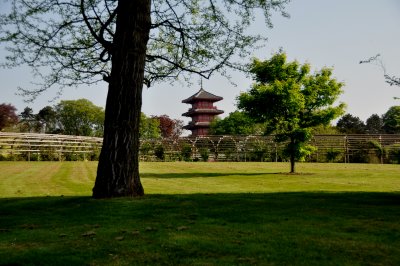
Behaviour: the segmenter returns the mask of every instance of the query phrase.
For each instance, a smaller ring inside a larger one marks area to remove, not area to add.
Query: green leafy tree
[[[273,55],[271,59],[263,61],[254,59],[250,67],[250,71],[254,76],[255,82],[249,91],[241,94],[238,98],[238,107],[258,122],[267,123],[267,133],[275,132],[276,136],[276,141],[281,142],[289,141],[285,151],[290,158],[291,165],[290,170],[291,174],[295,172],[295,161],[304,159],[309,154],[313,151],[313,148],[305,143],[312,138],[312,128],[321,125],[328,125],[334,119],[342,114],[344,109],[344,104],[332,106],[342,92],[341,88],[344,84],[331,77],[332,73],[332,69],[324,68],[314,74],[310,74],[310,66],[307,64],[300,65],[297,61],[287,62],[286,53],[280,52]]]
[[[337,128],[331,125],[322,125],[314,127],[312,131],[313,135],[318,135],[316,134],[323,135],[333,135],[340,134],[340,133]]]
[[[256,122],[244,113],[239,111],[236,111],[231,113],[226,117],[222,119],[216,119],[211,122],[210,129],[210,133],[214,135],[245,135],[264,134],[264,126],[261,124],[256,123]]]
[[[33,132],[37,127],[37,122],[35,118],[35,115],[32,108],[28,107],[25,107],[23,111],[21,112],[19,116],[20,118],[20,125],[19,123],[20,131],[23,132]]]
[[[383,123],[383,127],[386,133],[391,134],[399,134],[400,132],[400,106],[393,106],[389,108],[389,109],[382,117]]]
[[[283,7],[290,0],[241,0],[237,1],[225,0],[134,0],[95,0],[65,1],[43,0],[10,0],[11,12],[0,16],[0,41],[8,44],[8,66],[29,65],[35,74],[43,79],[43,85],[33,91],[22,90],[26,95],[34,97],[56,84],[62,88],[84,84],[92,84],[102,80],[108,82],[108,92],[105,111],[104,138],[99,161],[95,185],[93,189],[93,197],[100,198],[143,195],[144,191],[139,177],[139,124],[141,111],[143,83],[147,86],[166,79],[176,80],[178,76],[189,79],[191,74],[196,74],[208,79],[214,72],[226,73],[226,68],[242,69],[242,58],[247,57],[259,41],[265,41],[263,37],[253,34],[249,28],[255,19],[255,14],[264,13],[267,25],[271,26],[271,11],[279,11],[285,15]]]
[[[372,114],[366,121],[366,132],[370,134],[376,134],[383,133],[383,122],[382,118],[378,115],[376,114]]]
[[[2,103],[1,105],[0,103],[0,131],[9,126],[15,125],[18,121],[18,117],[16,114],[16,110],[17,110],[13,105],[9,104]]]
[[[147,139],[156,139],[161,137],[161,132],[159,126],[159,120],[155,118],[151,117],[147,117],[142,111],[140,121],[140,126],[139,130],[140,134],[140,138]]]
[[[102,135],[104,120],[104,109],[95,105],[87,99],[80,99],[78,100],[63,100],[56,106],[56,110],[58,118],[59,126],[63,134],[71,135],[86,136],[100,136]]]
[[[42,131],[46,133],[55,133],[56,129],[57,118],[57,114],[55,110],[50,106],[45,106],[47,107],[42,108],[36,115],[35,117],[39,124]]]
[[[365,134],[366,132],[366,127],[363,121],[358,117],[354,116],[350,114],[346,114],[339,119],[336,126],[338,130],[342,133],[349,134]]]

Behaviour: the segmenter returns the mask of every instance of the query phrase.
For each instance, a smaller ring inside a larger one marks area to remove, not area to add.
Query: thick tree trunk
[[[112,67],[105,112],[104,138],[97,171],[97,175],[93,192],[93,198],[105,198],[131,196],[142,196],[144,192],[140,179],[139,172],[139,125],[142,101],[142,93],[147,42],[149,38],[151,20],[150,15],[150,0],[119,0],[115,35],[113,40]]]

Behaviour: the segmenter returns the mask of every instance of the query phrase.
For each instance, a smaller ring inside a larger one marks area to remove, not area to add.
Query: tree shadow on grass
[[[276,175],[286,175],[290,174],[286,172],[274,173],[267,173],[263,172],[255,173],[247,173],[239,172],[225,173],[199,172],[177,173],[153,173],[149,172],[151,173],[142,173],[140,174],[142,178],[158,178],[162,179],[181,178],[204,178],[215,177],[236,176],[258,176],[263,175],[261,176]],[[298,175],[302,175],[304,174],[300,174]]]
[[[86,197],[49,197],[0,199],[0,265],[137,265],[252,265],[281,264],[298,265],[346,265],[365,264],[400,265],[400,193],[382,193],[356,192],[346,193],[300,192],[296,193],[262,193],[166,195],[150,195],[137,199],[131,198],[96,200]]]

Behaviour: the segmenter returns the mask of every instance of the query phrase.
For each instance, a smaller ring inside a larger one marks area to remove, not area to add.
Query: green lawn
[[[96,171],[96,164],[91,162],[0,162],[0,265],[400,265],[400,165],[332,164],[298,164],[299,175],[287,175],[288,163],[141,163],[142,179],[147,195],[140,199],[130,199],[94,200],[89,197]]]

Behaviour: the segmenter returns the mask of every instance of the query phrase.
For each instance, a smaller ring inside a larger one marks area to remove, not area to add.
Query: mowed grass
[[[346,191],[377,192],[400,192],[400,165],[360,164],[323,164],[301,163],[297,164],[298,174],[292,175],[288,174],[289,168],[288,163],[202,163],[172,162],[170,163],[141,163],[140,168],[142,181],[146,194],[182,194],[205,193],[259,193],[321,191],[342,192]],[[90,196],[96,173],[97,162],[0,162],[0,197],[25,197],[48,196]]]
[[[299,175],[288,175],[288,163],[141,163],[142,179],[147,195],[139,199],[92,200],[90,196],[96,172],[96,163],[88,162],[31,162],[0,162],[0,265],[400,265],[400,165],[324,164],[298,164]]]

